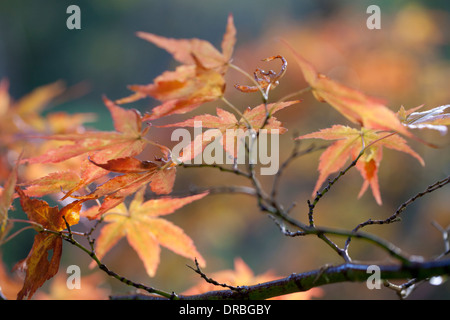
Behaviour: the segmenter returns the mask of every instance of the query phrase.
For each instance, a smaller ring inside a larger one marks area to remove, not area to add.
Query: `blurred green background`
[[[89,90],[81,96],[44,111],[94,112],[99,115],[98,121],[89,125],[102,130],[112,130],[111,118],[100,100],[103,94],[115,100],[129,95],[128,84],[148,84],[164,70],[172,70],[176,64],[168,53],[134,35],[138,30],[175,38],[201,38],[220,48],[228,14],[233,13],[237,34],[234,63],[251,73],[268,56],[279,54],[289,55],[276,39],[281,37],[286,39],[322,72],[368,94],[386,98],[395,112],[402,104],[408,109],[425,103],[426,109],[450,103],[450,40],[450,3],[446,1],[299,1],[292,0],[228,1],[191,0],[152,1],[132,0],[64,1],[60,0],[24,1],[17,0],[0,2],[0,78],[9,78],[11,95],[17,99],[39,86],[63,79],[69,87],[82,84]],[[281,276],[307,271],[329,263],[341,263],[340,259],[320,241],[312,238],[293,239],[282,236],[272,221],[258,212],[254,199],[235,195],[216,195],[191,205],[186,210],[167,218],[182,227],[191,236],[208,263],[206,273],[233,267],[234,257],[241,257],[257,275],[271,269]],[[434,182],[447,176],[450,170],[449,137],[432,132],[419,132],[422,138],[433,141],[443,147],[435,150],[411,141],[411,146],[422,155],[427,165],[424,169],[411,157],[386,150],[380,170],[380,186],[384,204],[378,207],[369,191],[360,200],[356,199],[362,181],[355,169],[318,205],[316,221],[322,225],[350,229],[369,218],[382,219],[391,215],[401,203]],[[447,186],[409,207],[401,223],[366,229],[386,238],[411,253],[430,258],[444,250],[440,234],[430,224],[434,220],[444,227],[450,225],[449,190]],[[162,261],[154,280],[145,276],[141,262],[123,240],[105,259],[105,263],[120,274],[165,290],[181,292],[197,282],[198,277],[184,265],[190,262],[163,249]],[[289,131],[282,140],[281,162],[290,153],[292,133],[305,134],[335,124],[349,124],[333,109],[316,101],[307,94],[300,107],[284,111],[278,117]],[[279,194],[287,207],[293,200],[298,203],[293,215],[302,220],[306,219],[307,207],[306,202],[317,178],[317,161],[320,153],[314,153],[296,161],[285,173]],[[181,192],[191,186],[226,185],[246,182],[214,170],[191,169],[178,171],[176,191]],[[368,290],[364,284],[350,284],[323,286],[323,299],[395,298],[395,294],[388,289]],[[22,235],[4,246],[2,256],[8,267],[24,257],[30,248],[33,234]],[[271,97],[277,98],[306,86],[302,76],[294,61],[290,59],[288,73]],[[450,287],[448,281],[438,288],[425,284],[412,294],[411,299],[450,299]],[[234,103],[242,107],[259,104],[257,95],[244,95],[232,91],[232,85],[245,79],[230,72],[227,94]],[[66,244],[62,265],[78,264],[87,275],[93,271],[88,268],[89,257]],[[387,261],[385,255],[372,247],[355,242],[353,247],[355,258]],[[366,7],[375,3],[381,7],[381,30],[367,30],[366,25]],[[72,3],[81,8],[81,30],[67,30],[66,25],[66,9]],[[133,290],[106,278],[107,287],[117,294]],[[157,105],[157,101],[146,99],[131,105],[144,112]],[[168,130],[151,129],[156,140],[169,144]],[[208,112],[221,104],[211,103],[201,107],[196,114]],[[190,115],[172,117],[170,121],[186,120]],[[155,124],[164,124],[167,120],[163,119]],[[262,180],[270,183],[269,176]]]

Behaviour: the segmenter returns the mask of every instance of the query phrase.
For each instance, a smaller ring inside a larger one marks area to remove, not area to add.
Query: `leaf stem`
[[[238,108],[227,99],[223,96],[221,96],[221,100],[225,103],[241,117],[247,123],[247,127],[250,131],[252,129],[252,125],[251,124],[248,120]]]

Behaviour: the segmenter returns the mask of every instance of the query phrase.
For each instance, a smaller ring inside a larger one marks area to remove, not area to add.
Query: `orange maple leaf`
[[[363,128],[360,130],[341,125],[335,125],[330,128],[325,129],[298,137],[297,139],[308,139],[312,138],[330,140],[337,140],[328,147],[322,154],[319,161],[319,170],[320,174],[313,192],[313,197],[329,175],[338,171],[343,168],[349,158],[354,161],[364,148],[364,153],[359,159],[356,166],[365,181],[358,196],[361,197],[370,184],[374,198],[380,206],[382,203],[378,180],[378,171],[379,165],[382,159],[382,147],[404,152],[414,157],[424,166],[424,160],[407,145],[405,140],[397,135],[384,133],[379,131]]]
[[[46,232],[45,230],[58,231],[64,230],[68,224],[70,226],[78,223],[80,218],[79,213],[83,201],[75,201],[67,205],[61,209],[57,207],[50,207],[47,202],[42,200],[29,198],[19,187],[15,187],[20,199],[21,206],[30,220],[37,224],[42,231],[35,236],[33,245],[27,257],[16,264],[15,269],[24,270],[26,273],[23,286],[17,297],[20,300],[26,298],[31,299],[36,290],[57,273],[62,252],[62,239],[58,234]],[[48,258],[51,251],[51,259]]]
[[[46,136],[39,136],[39,138],[51,140],[70,141],[74,142],[49,151],[43,155],[23,160],[25,162],[32,163],[57,163],[81,155],[90,153],[92,158],[96,161],[102,162],[116,158],[136,155],[142,152],[143,148],[147,142],[142,137],[148,132],[148,127],[142,130],[142,118],[139,112],[133,109],[127,110],[116,105],[111,101],[104,97],[104,102],[110,112],[114,122],[115,132],[90,132],[66,134],[61,134]]]
[[[233,17],[229,15],[225,34],[222,43],[222,54],[211,43],[198,39],[177,39],[167,38],[139,31],[138,36],[155,44],[171,53],[176,60],[182,63],[175,71],[167,71],[156,78],[152,84],[144,85],[132,85],[128,88],[136,93],[132,95],[115,101],[120,104],[132,102],[150,96],[164,103],[152,109],[152,113],[145,115],[143,120],[151,120],[174,114],[180,114],[188,112],[206,102],[213,101],[222,96],[225,89],[225,82],[224,77],[234,49],[236,31],[233,21]]]
[[[185,234],[183,230],[170,222],[159,217],[172,213],[176,210],[196,200],[203,198],[208,192],[182,198],[172,198],[168,197],[149,200],[144,202],[144,196],[145,188],[141,188],[135,195],[128,208],[122,203],[111,210],[105,215],[104,221],[109,223],[102,228],[99,236],[96,241],[96,253],[99,259],[102,259],[107,252],[122,238],[126,237],[129,243],[138,254],[144,264],[147,274],[152,277],[154,276],[159,263],[160,249],[160,245],[164,246],[178,254],[191,259],[197,258],[203,266],[205,263],[201,255],[197,251],[192,240]]]
[[[94,199],[105,197],[96,215],[90,218],[94,219],[122,203],[126,197],[134,193],[147,184],[149,184],[153,192],[157,194],[167,194],[171,192],[175,181],[176,169],[175,165],[169,160],[165,161],[161,159],[160,163],[149,161],[142,161],[130,157],[111,160],[103,164],[96,163],[91,160],[93,164],[111,172],[125,173],[112,178],[100,185],[92,192],[84,196],[78,196],[72,195],[72,197],[85,200]]]
[[[291,101],[268,104],[269,105],[262,104],[252,108],[248,108],[243,112],[243,117],[239,120],[231,113],[220,108],[216,108],[217,116],[209,114],[200,115],[184,121],[177,123],[165,125],[160,127],[195,127],[199,125],[203,128],[210,128],[194,138],[192,142],[182,150],[182,155],[173,160],[181,163],[194,158],[204,150],[206,146],[216,140],[220,141],[224,149],[232,156],[236,158],[238,153],[239,145],[241,143],[246,132],[251,129],[255,133],[263,128],[268,130],[268,133],[274,133],[283,134],[288,130],[282,126],[281,122],[276,119],[272,114],[301,101]],[[268,112],[269,116],[268,121],[264,124]]]
[[[104,103],[108,108],[113,119],[115,132],[102,132],[96,131],[80,133],[59,134],[47,136],[40,136],[40,138],[54,140],[73,142],[48,151],[42,155],[22,160],[31,164],[40,163],[58,163],[75,157],[84,155],[88,156],[97,163],[104,163],[115,158],[131,157],[140,154],[148,142],[144,137],[150,127],[148,127],[142,130],[142,118],[140,114],[137,110],[131,109],[127,110],[116,105],[111,101],[104,97]],[[33,192],[37,194],[45,192],[54,191],[55,186],[59,187],[63,186],[72,187],[66,194],[65,198],[77,190],[108,174],[110,172],[86,160],[81,163],[80,178],[77,184],[75,182],[77,173],[69,173],[65,172],[53,173],[41,180],[36,182]],[[59,177],[66,177],[70,175],[70,179],[65,182],[53,185],[53,189],[45,189],[49,187],[49,182]]]
[[[386,106],[383,100],[368,96],[361,92],[341,84],[316,71],[313,65],[292,48],[289,44],[285,42],[287,46],[293,53],[297,62],[300,67],[306,81],[311,86],[314,95],[317,100],[321,102],[327,102],[351,122],[356,123],[368,129],[395,131],[408,137],[420,140],[410,133],[405,126],[403,126],[396,114]]]
[[[7,180],[4,185],[4,186],[0,191],[0,244],[2,243],[3,239],[7,232],[8,226],[7,227],[8,219],[8,212],[12,204],[14,197],[14,191],[16,187],[18,176],[18,165],[20,157],[14,168],[10,173]]]

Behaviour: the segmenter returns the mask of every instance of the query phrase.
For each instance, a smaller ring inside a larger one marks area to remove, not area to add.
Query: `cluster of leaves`
[[[111,132],[87,130],[81,124],[90,119],[89,115],[64,116],[52,114],[44,118],[39,115],[42,107],[62,91],[59,83],[41,88],[15,104],[8,95],[6,79],[0,83],[1,149],[19,151],[18,141],[35,143],[37,137],[45,141],[38,150],[27,151],[23,158],[18,158],[16,168],[2,170],[11,172],[2,189],[0,205],[0,240],[7,240],[8,229],[14,221],[8,214],[15,195],[19,197],[21,205],[31,224],[38,232],[27,258],[16,265],[26,273],[24,283],[18,298],[31,298],[38,288],[58,271],[63,239],[75,243],[71,229],[83,217],[105,224],[90,252],[97,264],[120,239],[125,237],[141,259],[149,276],[154,276],[158,266],[161,245],[185,257],[197,260],[202,267],[206,262],[188,235],[181,228],[161,217],[206,196],[208,192],[179,198],[171,196],[176,177],[176,171],[183,163],[201,153],[213,138],[220,140],[225,150],[236,157],[236,144],[227,143],[225,133],[228,129],[255,130],[267,129],[274,133],[283,134],[287,130],[273,114],[300,102],[300,100],[268,102],[269,92],[278,86],[287,68],[287,60],[281,56],[272,56],[263,61],[280,59],[283,64],[280,72],[256,69],[251,85],[235,85],[236,89],[244,93],[259,92],[265,103],[241,111],[224,97],[226,73],[231,69],[243,71],[231,63],[236,39],[236,30],[230,14],[220,52],[208,41],[196,39],[172,39],[142,32],[137,35],[167,51],[181,64],[173,71],[166,71],[146,85],[130,85],[133,95],[114,101],[104,97],[103,102],[110,112],[115,130]],[[423,159],[409,147],[403,137],[421,140],[410,132],[409,128],[430,128],[445,132],[450,122],[450,117],[444,106],[422,112],[400,109],[398,113],[391,111],[384,102],[332,80],[319,72],[297,52],[292,51],[315,98],[333,107],[358,127],[337,125],[298,137],[298,139],[321,139],[334,141],[321,155],[319,166],[319,177],[313,192],[313,197],[330,174],[340,171],[350,161],[358,160],[356,166],[364,181],[360,195],[370,186],[377,203],[382,203],[378,180],[378,173],[384,147],[407,153],[424,165]],[[198,120],[208,130],[196,137],[180,156],[172,154],[169,148],[150,139],[148,122],[171,115],[191,112],[203,104],[212,101],[220,101],[231,108],[231,112],[218,107],[215,114],[198,115],[184,121],[165,125],[165,127],[193,127]],[[46,165],[56,164],[58,169],[40,177],[18,183],[19,166]],[[154,98],[162,103],[144,115],[134,109],[119,106],[146,98]],[[62,208],[52,207],[43,200],[35,199],[47,195],[60,195],[65,204]],[[141,160],[140,157],[147,146],[156,146],[161,152],[152,160]],[[90,239],[92,230],[81,235]],[[251,166],[249,176],[256,182]],[[246,270],[242,262],[236,266]],[[132,200],[126,205],[125,200],[131,196]],[[144,200],[151,193],[153,199]],[[67,123],[77,124],[66,128]]]

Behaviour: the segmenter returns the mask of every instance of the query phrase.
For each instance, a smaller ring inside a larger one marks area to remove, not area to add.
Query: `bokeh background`
[[[111,117],[101,102],[101,95],[116,99],[129,95],[128,84],[148,84],[162,72],[174,68],[176,64],[168,53],[135,36],[136,31],[145,31],[173,38],[202,38],[219,47],[229,13],[233,14],[238,33],[233,63],[251,73],[257,67],[278,69],[278,62],[265,66],[261,59],[282,53],[289,61],[288,72],[270,96],[274,100],[306,86],[299,68],[279,39],[283,38],[289,42],[322,73],[371,95],[386,99],[394,112],[402,105],[408,109],[425,103],[425,110],[450,103],[449,77],[450,73],[450,4],[446,1],[306,1],[284,0],[237,1],[175,0],[168,1],[118,0],[99,1],[23,0],[0,2],[0,78],[9,78],[11,96],[18,98],[40,86],[62,79],[73,92],[73,99],[49,107],[44,112],[95,112],[99,118],[88,127],[104,130],[112,129]],[[256,275],[271,270],[280,277],[342,262],[336,254],[316,238],[286,238],[271,220],[259,212],[254,199],[243,195],[222,194],[212,196],[191,204],[167,218],[184,229],[207,261],[206,273],[233,268],[235,259],[240,256]],[[316,224],[351,229],[368,218],[383,219],[391,215],[399,205],[432,183],[447,176],[450,170],[449,135],[443,136],[436,132],[424,131],[416,134],[442,147],[435,150],[411,140],[410,145],[425,159],[425,169],[412,157],[390,150],[385,151],[379,174],[383,205],[378,206],[369,191],[360,199],[356,198],[363,181],[356,170],[351,171],[319,204],[316,210]],[[407,207],[401,223],[365,229],[387,239],[410,253],[430,259],[441,253],[444,247],[440,233],[431,225],[432,220],[444,227],[450,225],[449,191],[448,186]],[[159,270],[154,278],[148,278],[138,257],[125,241],[121,241],[105,258],[104,263],[121,275],[168,291],[183,292],[200,280],[186,265],[193,263],[163,248]],[[293,145],[292,137],[337,124],[350,124],[328,105],[317,102],[307,93],[302,103],[282,111],[277,116],[289,130],[281,139],[280,161],[288,156]],[[278,194],[287,207],[294,201],[298,204],[291,214],[303,221],[307,221],[307,202],[318,176],[317,167],[320,151],[295,160],[284,173]],[[84,276],[92,277],[87,283],[98,283],[103,291],[93,298],[106,297],[106,293],[125,294],[133,290],[89,268],[89,256],[65,243],[59,283],[63,288],[65,265],[78,264]],[[245,180],[217,170],[192,168],[178,170],[175,193],[182,193],[194,186],[249,184]],[[396,299],[395,293],[389,289],[368,290],[364,283],[346,283],[322,287],[320,299]],[[34,234],[30,231],[22,233],[0,249],[8,277],[11,267],[29,252]],[[247,81],[240,74],[229,71],[226,97],[242,109],[259,104],[261,99],[255,94],[242,94],[233,90],[233,84]],[[380,250],[361,242],[353,241],[350,254],[357,260],[389,262],[389,258]],[[421,285],[409,299],[450,299],[450,286],[447,282],[440,286]],[[66,9],[72,3],[81,8],[82,30],[68,30]],[[367,7],[375,3],[381,7],[381,30],[366,29]],[[155,121],[155,125],[178,121],[222,107],[221,103],[215,102],[204,105],[191,114]],[[170,145],[170,130],[153,128],[150,133],[152,139]],[[157,105],[157,101],[146,99],[129,105],[144,112]],[[58,296],[50,281],[40,291],[54,298]],[[271,187],[271,177],[263,177],[262,181]],[[83,222],[77,227],[81,230],[90,224]]]

